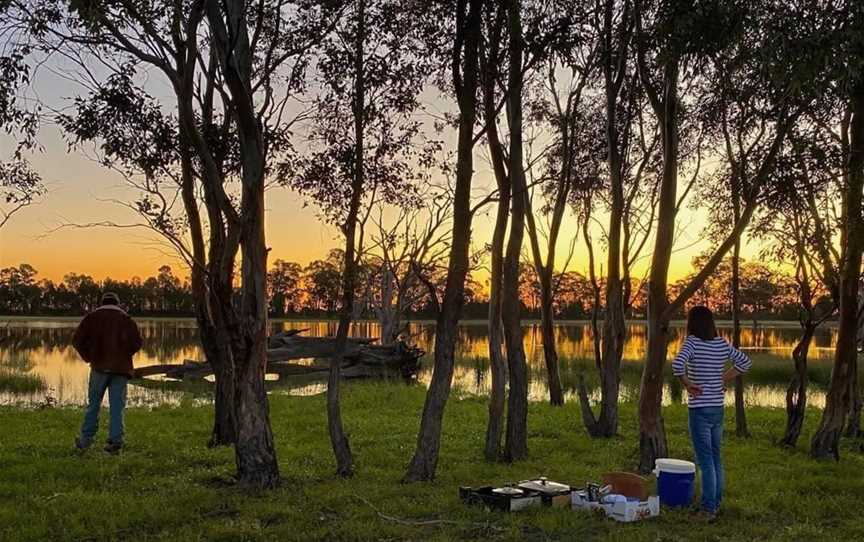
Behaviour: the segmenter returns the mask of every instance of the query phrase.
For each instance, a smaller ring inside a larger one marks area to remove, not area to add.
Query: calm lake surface
[[[27,393],[0,391],[0,404],[40,404],[48,401],[60,404],[80,405],[86,402],[88,366],[82,362],[70,344],[78,319],[17,319],[0,317],[0,370],[36,375],[47,385],[44,391]],[[746,400],[751,405],[781,407],[785,406],[785,389],[792,371],[791,353],[800,332],[796,324],[775,323],[745,326],[742,332],[742,347],[754,360],[754,367],[747,379]],[[194,320],[139,318],[138,322],[144,339],[144,347],[135,359],[136,366],[203,359]],[[487,394],[490,384],[486,325],[482,322],[467,322],[460,327],[454,389],[465,394]],[[589,324],[584,322],[562,322],[557,327],[557,342],[567,399],[573,402],[579,375],[584,374],[589,386],[596,387],[597,377],[593,362],[593,339]],[[829,378],[836,332],[831,326],[817,332],[811,351],[812,395],[808,402],[817,408],[824,405],[823,389]],[[622,399],[636,399],[647,338],[644,325],[630,322],[622,370]],[[525,345],[529,363],[530,393],[531,400],[544,400],[548,397],[539,324],[526,321]],[[153,382],[145,386],[133,385],[128,392],[130,405],[176,404],[189,395],[179,390],[177,384]],[[431,353],[434,340],[434,323],[413,323],[410,329],[413,341],[427,352],[417,379],[420,385],[427,385],[431,376]],[[273,332],[288,329],[306,329],[309,336],[336,335],[336,321],[277,321],[272,323]],[[315,394],[325,391],[324,382],[271,382],[272,393]],[[356,336],[377,337],[378,325],[371,322],[358,322],[351,332]],[[680,388],[668,375],[664,403],[682,401]],[[680,324],[675,327],[675,338],[669,347],[669,356],[673,358],[684,335]],[[732,328],[721,324],[720,333],[729,337]],[[207,401],[207,393],[197,393],[192,400]],[[730,391],[726,402],[734,400]]]

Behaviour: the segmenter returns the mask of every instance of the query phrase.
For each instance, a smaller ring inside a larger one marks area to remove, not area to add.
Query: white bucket
[[[654,474],[657,475],[661,472],[676,474],[688,474],[696,472],[696,465],[692,462],[683,460],[668,458],[661,458],[655,460],[655,467]]]

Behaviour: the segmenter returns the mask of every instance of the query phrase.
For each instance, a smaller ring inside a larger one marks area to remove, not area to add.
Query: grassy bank
[[[424,396],[422,389],[398,385],[361,383],[345,387],[344,413],[359,471],[351,481],[336,480],[326,432],[323,397],[271,396],[272,418],[284,483],[280,489],[261,495],[247,495],[232,486],[233,458],[231,451],[206,449],[210,409],[189,404],[182,407],[132,410],[127,415],[128,449],[117,458],[94,449],[80,456],[71,445],[82,415],[81,409],[20,410],[0,407],[0,540],[284,540],[307,539],[346,540],[488,540],[864,540],[864,527],[859,510],[864,494],[864,457],[853,443],[846,443],[842,462],[814,463],[805,454],[806,434],[798,451],[780,450],[771,443],[781,433],[784,420],[782,410],[750,410],[751,439],[727,438],[725,453],[728,472],[728,489],[724,514],[718,524],[696,524],[685,512],[664,512],[659,518],[640,524],[624,525],[572,511],[543,509],[508,515],[463,506],[456,496],[459,484],[501,483],[541,475],[579,485],[607,470],[632,469],[636,460],[635,404],[621,405],[624,418],[619,439],[591,442],[580,425],[575,404],[559,409],[532,403],[530,415],[530,460],[511,466],[486,464],[481,457],[486,405],[482,400],[453,397],[448,407],[437,480],[430,484],[403,485],[398,482],[411,452]],[[665,411],[672,456],[691,459],[684,407],[676,406]],[[808,430],[816,425],[818,413],[813,411],[806,422]],[[413,524],[425,520],[446,520],[425,525]]]
[[[29,394],[43,391],[48,387],[44,378],[38,375],[20,372],[10,369],[0,367],[0,393]]]

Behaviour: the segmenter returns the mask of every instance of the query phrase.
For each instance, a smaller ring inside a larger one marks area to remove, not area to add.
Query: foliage
[[[419,94],[428,78],[431,59],[426,55],[413,27],[414,12],[401,2],[392,0],[355,0],[333,32],[324,39],[317,59],[315,84],[318,88],[308,129],[309,150],[299,157],[279,164],[279,175],[284,184],[302,193],[319,208],[326,220],[343,226],[348,211],[358,145],[363,153],[364,203],[369,208],[377,201],[400,206],[416,206],[420,203],[417,194],[422,182],[426,182],[441,144],[424,136],[420,119]],[[357,117],[362,127],[362,141],[357,141],[355,124]]]
[[[53,314],[82,314],[97,307],[102,291],[114,291],[120,296],[122,304],[136,315],[191,315],[193,306],[189,281],[175,275],[171,267],[163,265],[155,276],[122,280],[107,278],[100,282],[87,275],[70,272],[58,284],[49,279],[39,279],[37,271],[28,264],[0,269],[0,314],[48,315]],[[339,308],[343,252],[335,248],[323,259],[311,261],[307,266],[277,259],[268,273],[270,312],[273,317],[334,315]],[[753,318],[794,319],[798,313],[793,276],[755,261],[742,264],[742,294],[744,315]],[[588,317],[593,307],[592,286],[588,278],[577,272],[558,273],[554,309],[558,317],[576,319]],[[358,315],[374,318],[381,302],[382,274],[386,264],[378,256],[370,255],[361,261],[356,295]],[[729,265],[725,260],[691,301],[708,304],[720,317],[728,316],[730,310]],[[526,316],[539,316],[540,287],[533,266],[521,265],[520,294]],[[469,276],[466,285],[466,299],[469,318],[483,317],[489,285]],[[425,317],[432,316],[427,290],[415,285],[417,291],[411,294],[412,303],[405,308],[408,313]],[[631,312],[637,317],[645,312],[645,284],[632,278],[633,303]],[[434,270],[428,277],[439,289],[443,287],[443,272]],[[669,286],[673,294],[689,281],[690,275]],[[817,295],[828,295],[824,290],[817,290]],[[699,269],[698,257],[694,267]]]
[[[7,224],[13,214],[32,204],[46,192],[40,175],[31,167],[25,153],[37,147],[36,138],[39,126],[40,107],[28,108],[22,105],[18,95],[20,88],[25,86],[30,82],[31,68],[27,61],[29,47],[25,44],[13,43],[0,48],[0,136],[14,141],[14,149],[10,156],[0,156],[0,228]],[[0,18],[4,17],[9,6],[0,2]],[[0,35],[11,31],[0,26]]]

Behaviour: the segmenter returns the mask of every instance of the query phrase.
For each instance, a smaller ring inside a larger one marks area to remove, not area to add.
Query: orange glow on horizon
[[[67,153],[65,143],[56,134],[44,140],[44,152],[32,158],[49,188],[49,194],[38,204],[23,211],[0,231],[0,268],[28,263],[38,270],[39,277],[59,281],[69,272],[91,275],[96,280],[107,278],[123,279],[154,276],[161,265],[169,264],[179,276],[187,276],[184,262],[152,232],[142,229],[120,229],[107,227],[56,229],[61,224],[107,222],[127,224],[137,221],[133,213],[110,200],[127,200],[133,195],[119,176],[103,167],[84,153]],[[301,198],[287,189],[273,188],[267,192],[267,242],[271,249],[269,262],[281,259],[306,264],[313,260],[326,257],[328,251],[340,244],[335,228],[321,221],[313,205],[305,205]],[[692,271],[692,259],[709,246],[701,238],[705,216],[684,207],[679,218],[682,232],[678,241],[679,251],[673,254],[669,281],[675,281]],[[490,206],[487,213],[480,212],[475,218],[472,232],[475,249],[482,248],[492,235],[494,209]],[[559,242],[557,266],[564,266],[572,237],[580,234],[572,216],[565,220]],[[568,270],[587,274],[587,252],[580,237]],[[494,184],[490,172],[481,167],[475,174],[475,193],[479,198]],[[635,268],[634,277],[641,277],[648,267],[650,244]],[[745,242],[742,256],[746,259],[755,258],[759,247]],[[601,274],[605,265],[598,237],[594,242],[598,249],[597,270]],[[483,284],[488,274],[484,269],[473,276]],[[528,239],[523,250],[528,254]]]

